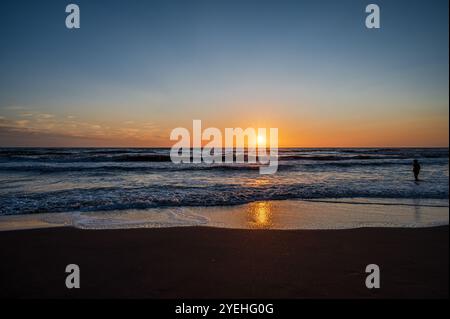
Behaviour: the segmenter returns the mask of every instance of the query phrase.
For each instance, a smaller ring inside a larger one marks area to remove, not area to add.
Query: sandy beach
[[[0,232],[0,261],[1,298],[448,298],[448,248],[449,243],[448,226],[428,228],[366,228],[342,230],[242,230],[205,227],[105,230],[83,230],[67,227]],[[81,271],[81,288],[69,290],[65,286],[65,266],[72,263],[79,264]],[[379,264],[381,271],[381,288],[369,290],[365,285],[365,266],[372,263]]]

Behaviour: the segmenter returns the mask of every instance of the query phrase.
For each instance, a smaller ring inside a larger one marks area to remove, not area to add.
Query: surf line
[[[170,141],[177,141],[172,147],[170,151],[170,155],[172,162],[176,164],[185,163],[201,163],[214,164],[212,163],[241,164],[247,163],[256,164],[260,164],[259,169],[260,174],[275,174],[278,168],[278,128],[269,128],[269,139],[267,139],[267,128],[261,128],[256,129],[249,127],[244,130],[241,128],[225,128],[225,135],[224,139],[220,129],[213,127],[209,127],[202,131],[202,127],[201,120],[193,120],[192,133],[192,138],[189,130],[182,127],[178,127],[172,130],[170,136]],[[224,151],[223,146],[225,146],[225,155]],[[204,142],[207,142],[203,147]]]

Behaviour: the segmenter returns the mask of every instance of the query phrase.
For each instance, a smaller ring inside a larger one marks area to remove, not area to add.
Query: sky
[[[2,0],[0,19],[0,146],[124,147],[171,146],[170,133],[176,126],[191,129],[194,118],[202,120],[203,127],[255,127],[278,127],[280,147],[380,147],[449,146],[449,84],[448,1],[324,0],[159,0],[71,0],[42,0],[38,1]],[[366,29],[365,6],[375,2],[381,9],[381,29]],[[81,29],[67,29],[65,6],[74,2],[80,6]]]

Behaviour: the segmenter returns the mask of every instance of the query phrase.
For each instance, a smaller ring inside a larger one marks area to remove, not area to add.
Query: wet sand
[[[202,227],[106,230],[83,230],[67,227],[8,231],[0,232],[0,270],[0,298],[258,298],[448,298],[448,257],[449,245],[448,226],[428,228],[366,228],[342,230],[245,230]],[[65,266],[73,262],[81,267],[81,288],[68,290],[65,286]],[[365,285],[365,266],[374,263],[381,267],[381,288],[369,290]]]
[[[426,227],[443,226],[449,224],[449,213],[448,200],[414,199],[359,199],[351,198],[336,200],[297,200],[257,201],[241,205],[227,206],[197,207],[170,207],[152,208],[141,210],[126,210],[90,212],[77,212],[12,215],[0,216],[0,231],[69,226],[84,229],[105,229],[150,228],[192,226],[206,226],[237,229],[281,229],[285,230],[310,229],[345,229],[369,227],[395,227],[399,228],[412,227]]]

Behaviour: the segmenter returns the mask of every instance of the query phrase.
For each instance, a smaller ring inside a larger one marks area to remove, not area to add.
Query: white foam
[[[448,201],[440,200],[425,200],[398,201],[391,199],[381,199],[374,201],[355,199],[343,199],[345,200],[311,201],[292,200],[276,201],[264,201],[235,206],[158,208],[139,210],[79,212],[6,216],[0,217],[0,230],[71,226],[82,229],[113,229],[203,226],[246,229],[342,229],[366,227],[429,227],[449,224],[449,214]]]

